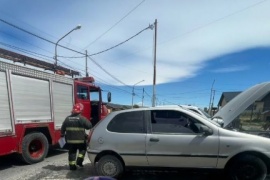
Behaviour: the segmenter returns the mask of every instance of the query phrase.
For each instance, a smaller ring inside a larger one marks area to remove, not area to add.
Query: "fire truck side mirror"
[[[110,102],[111,102],[111,92],[108,92],[107,95],[107,101]]]

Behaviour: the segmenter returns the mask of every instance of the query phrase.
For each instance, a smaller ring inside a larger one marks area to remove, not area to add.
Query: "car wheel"
[[[231,167],[230,166],[229,173],[230,179],[237,180],[264,180],[266,177],[267,173],[267,169],[266,165],[260,158],[253,155],[244,155],[235,160]]]
[[[47,156],[49,147],[48,141],[45,135],[41,133],[30,133],[32,134],[28,134],[23,138],[22,145],[22,152],[21,156],[23,161],[29,164],[37,163],[38,162],[43,161],[46,156]]]
[[[124,170],[123,164],[122,163],[117,157],[110,155],[106,155],[102,157],[101,157],[97,164],[96,163],[96,167],[98,175],[103,176],[109,176],[115,178],[121,176]]]

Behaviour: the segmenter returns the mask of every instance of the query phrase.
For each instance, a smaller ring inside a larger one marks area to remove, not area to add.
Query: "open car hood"
[[[214,118],[222,118],[224,122],[224,127],[228,126],[234,119],[238,116],[248,107],[253,103],[256,101],[260,100],[269,93],[270,89],[270,82],[266,82],[264,83],[258,84],[249,88],[236,96],[217,112],[213,117]]]

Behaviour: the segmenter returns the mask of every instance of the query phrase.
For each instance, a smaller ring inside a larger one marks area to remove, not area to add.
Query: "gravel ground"
[[[70,171],[69,168],[67,159],[68,155],[66,151],[51,151],[48,157],[42,162],[36,164],[30,165],[26,165],[20,161],[18,159],[15,155],[7,156],[0,158],[0,172],[1,176],[0,179],[17,180],[29,180],[52,179],[73,179],[75,180],[84,179],[92,175],[95,173],[88,158],[89,157],[85,157],[85,162],[84,160],[85,167],[79,168],[75,171]]]

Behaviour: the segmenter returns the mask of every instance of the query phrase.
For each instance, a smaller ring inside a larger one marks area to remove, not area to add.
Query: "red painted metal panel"
[[[0,139],[0,145],[1,143],[0,152],[0,156],[3,155],[11,154],[12,153],[17,152],[17,136],[13,135],[7,135],[5,136],[1,136]]]
[[[26,131],[27,130],[35,129],[36,132],[38,132],[37,128],[39,128],[44,127],[48,129],[50,137],[51,137],[52,141],[52,145],[53,145],[57,144],[59,139],[60,139],[60,134],[61,134],[60,130],[55,130],[54,128],[54,124],[53,122],[50,122],[46,123],[35,123],[19,124],[15,125],[15,135],[7,134],[1,134],[0,137],[0,146],[1,144],[0,152],[0,156],[10,154],[16,152],[21,152],[21,144]]]

